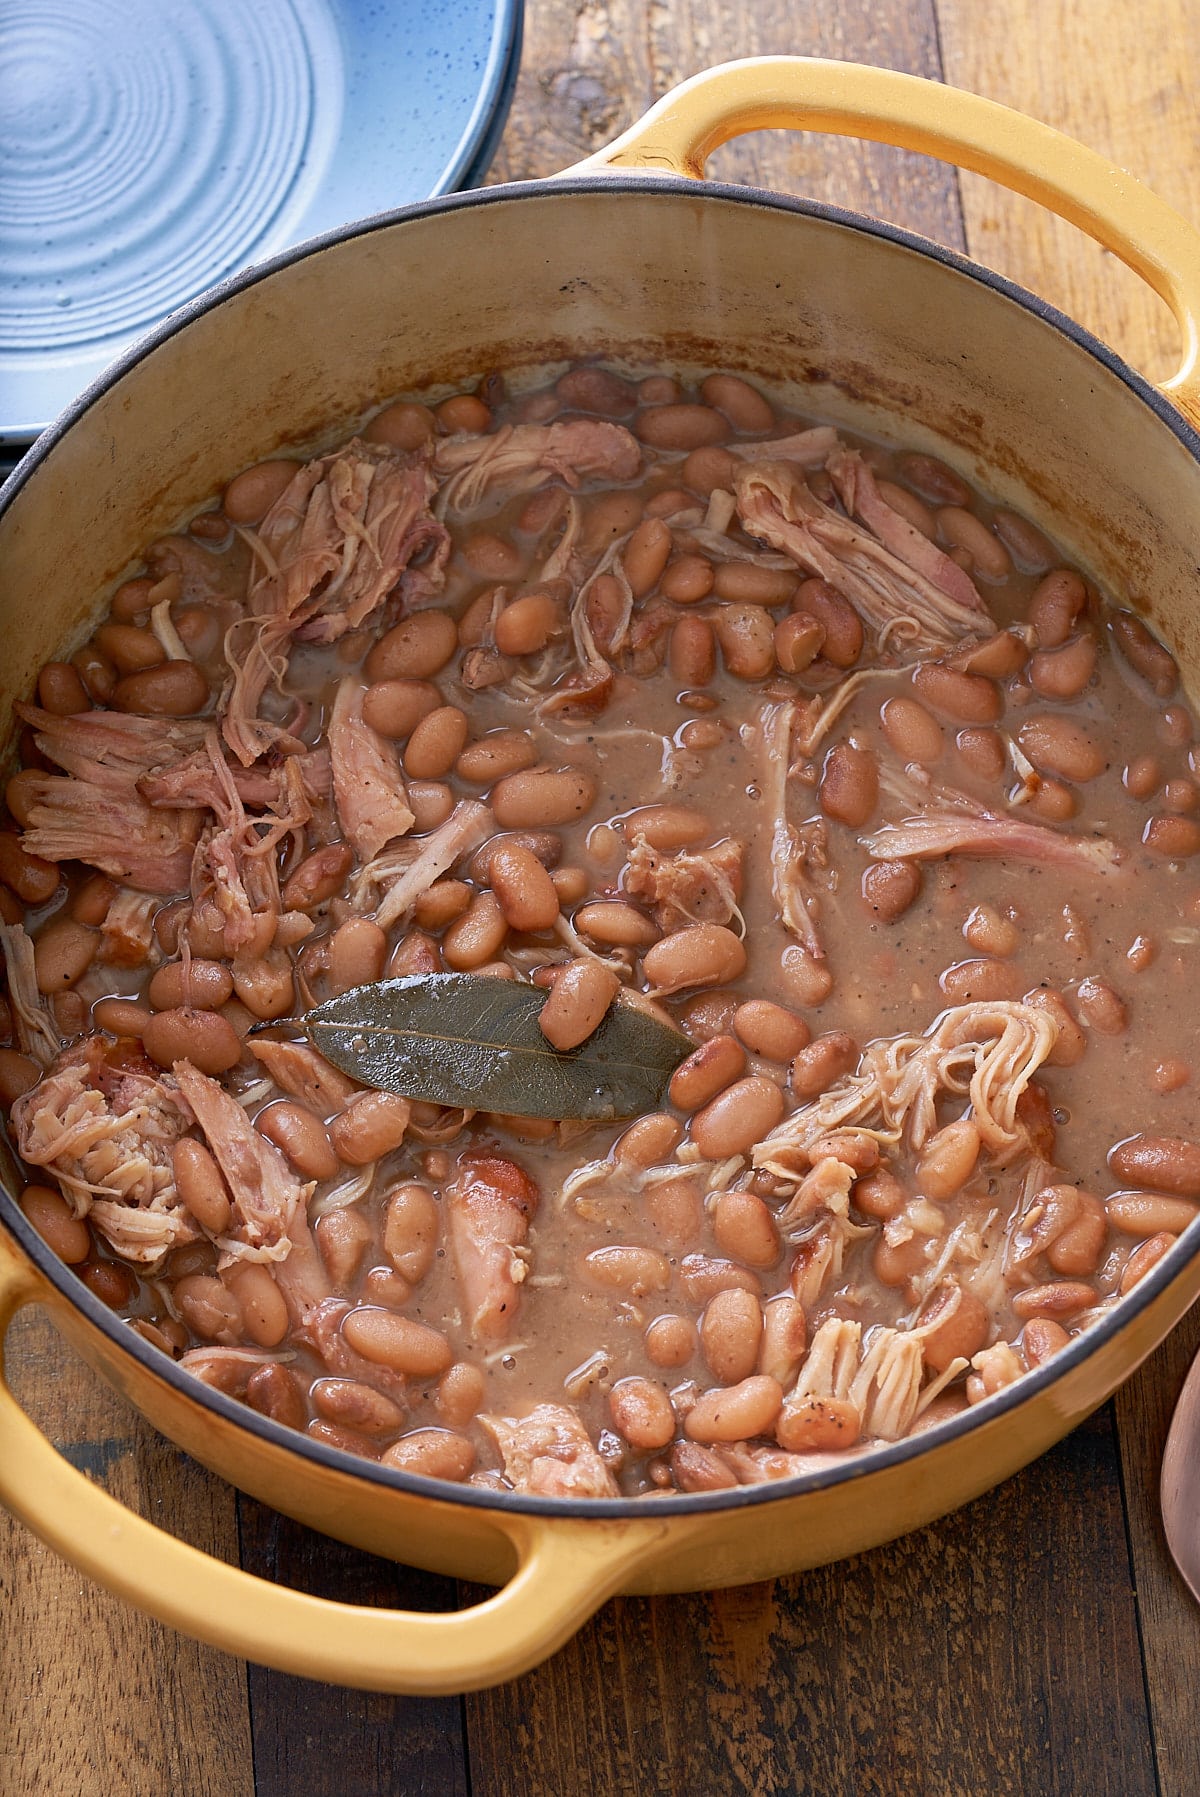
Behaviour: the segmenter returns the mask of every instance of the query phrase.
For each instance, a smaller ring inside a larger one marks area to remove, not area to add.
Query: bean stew
[[[314,1438],[394,1468],[498,1489],[595,1497],[720,1489],[789,1475],[904,1436],[1018,1381],[1120,1302],[1200,1212],[1194,1021],[1186,994],[1200,933],[1200,747],[1171,654],[1023,517],[991,502],[944,462],[811,421],[731,372],[684,382],[582,362],[547,386],[386,403],[346,442],[246,468],[177,531],[148,545],[88,640],[41,669],[0,820],[0,1099],[29,1177],[20,1204],[49,1246],[136,1332],[205,1383]],[[514,981],[536,996],[546,1057],[579,1055],[616,1012],[632,1006],[683,1034],[654,1108],[619,1121],[528,1114],[515,1082],[506,1112],[380,1088],[317,1051],[304,1020],[337,996],[452,973],[456,992]]]

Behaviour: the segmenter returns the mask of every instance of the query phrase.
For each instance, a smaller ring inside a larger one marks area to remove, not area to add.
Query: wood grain
[[[0,1792],[9,1797],[142,1797],[152,1792],[254,1797],[245,1666],[151,1621],[77,1574],[19,1524],[0,1512]],[[192,1463],[154,1431],[72,1354],[42,1315],[25,1312],[8,1334],[8,1371],[15,1393],[56,1446],[124,1503],[208,1552],[236,1562],[238,1544],[233,1490]]]
[[[1173,1566],[1163,1534],[1158,1492],[1163,1447],[1177,1396],[1193,1356],[1200,1350],[1200,1311],[1197,1307],[1114,1400],[1120,1443],[1132,1568],[1140,1618],[1147,1687],[1162,1797],[1193,1797],[1200,1789],[1200,1741],[1196,1726],[1196,1693],[1200,1688],[1200,1611]]]
[[[1116,1450],[1107,1414],[1000,1489],[938,1525],[853,1561],[773,1583],[702,1596],[614,1602],[556,1658],[515,1685],[466,1698],[473,1797],[609,1797],[667,1797],[680,1791],[777,1797],[853,1792],[854,1797],[1077,1797],[1150,1797],[1155,1785],[1133,1598],[1128,1575]]]
[[[1200,166],[1197,95],[1200,78],[1200,12],[1186,0],[1154,0],[1153,7],[1077,6],[1066,0],[995,0],[985,8],[970,0],[937,0],[946,80],[1016,107],[1075,136],[1145,181],[1189,219],[1200,225]],[[970,253],[1062,307],[1154,379],[1172,372],[1178,357],[1178,333],[1164,305],[1110,254],[1038,207],[973,176],[963,176],[961,187]]]
[[[361,1692],[293,1677],[259,1666],[249,1667],[249,1689],[253,1730],[256,1797],[354,1797],[358,1794],[428,1792],[439,1797],[467,1797],[461,1700],[400,1698]],[[243,1567],[257,1575],[340,1602],[431,1611],[456,1608],[456,1582],[368,1556],[304,1528],[244,1496],[239,1500]]]
[[[800,16],[784,6],[741,0],[723,5],[717,0],[571,0],[570,5],[544,0],[527,7],[524,59],[510,119],[490,180],[517,180],[552,174],[591,153],[633,122],[660,95],[679,81],[713,64],[743,56],[803,53],[879,63],[934,77],[941,73],[932,0],[881,6],[870,0],[814,0]],[[939,165],[885,147],[794,132],[771,132],[750,136],[720,150],[710,161],[709,176],[812,197],[895,221],[959,248],[964,242],[954,173]]]

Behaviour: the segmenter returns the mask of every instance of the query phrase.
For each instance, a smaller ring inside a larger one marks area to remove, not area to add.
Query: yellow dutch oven
[[[1200,545],[1200,379],[1200,237],[1142,186],[1078,144],[999,105],[913,77],[861,66],[780,57],[726,65],[683,84],[605,151],[560,178],[423,205],[355,227],[218,290],[173,320],[81,399],[13,477],[0,527],[5,709],[55,650],[86,633],[91,596],[240,466],[342,424],[397,391],[594,352],[651,364],[722,366],[802,391],[805,410],[941,454],[1062,541],[1121,602],[1139,604],[1198,685],[1200,634],[1194,600]],[[358,1461],[280,1427],[197,1383],[125,1327],[50,1254],[5,1194],[0,1201],[0,1329],[23,1304],[40,1302],[81,1354],[170,1438],[214,1471],[279,1510],[369,1551],[501,1587],[483,1605],[444,1616],[359,1608],[298,1594],[211,1559],[125,1509],[59,1457],[0,1384],[0,1498],[74,1565],[159,1618],[238,1655],[318,1679],[409,1694],[459,1691],[511,1678],[553,1652],[614,1592],[675,1592],[756,1580],[837,1559],[883,1542],[966,1503],[1044,1451],[1104,1400],[1158,1344],[1200,1291],[1200,1240],[1195,1226],[1113,1313],[1014,1387],[923,1434],[788,1481],[707,1495],[573,1503],[441,1485]],[[706,156],[737,133],[785,125],[885,141],[992,176],[1078,224],[1143,276],[1173,309],[1185,341],[1179,374],[1157,391],[1075,324],[998,278],[907,233],[838,209],[702,182]]]

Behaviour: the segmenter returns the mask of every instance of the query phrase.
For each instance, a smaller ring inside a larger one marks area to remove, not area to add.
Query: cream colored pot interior
[[[121,574],[142,545],[210,498],[233,471],[283,446],[309,447],[335,437],[381,400],[433,384],[464,384],[495,369],[526,375],[573,355],[596,354],[642,366],[734,368],[790,390],[806,412],[941,452],[1000,499],[1019,507],[1073,551],[1115,597],[1142,608],[1196,679],[1200,640],[1193,599],[1200,545],[1197,467],[1187,450],[1119,375],[1049,322],[985,283],[888,236],[774,205],[675,186],[626,188],[609,178],[578,190],[563,186],[472,200],[338,242],[212,306],[161,344],[86,411],[34,472],[4,519],[0,589],[5,645],[0,725],[50,653],[83,635],[98,593]]]

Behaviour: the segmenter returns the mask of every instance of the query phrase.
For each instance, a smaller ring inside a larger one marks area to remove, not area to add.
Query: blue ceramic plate
[[[482,179],[507,112],[519,58],[522,0],[121,0],[0,0],[0,442],[26,443],[136,337],[219,279],[314,235],[355,219],[453,190]]]

